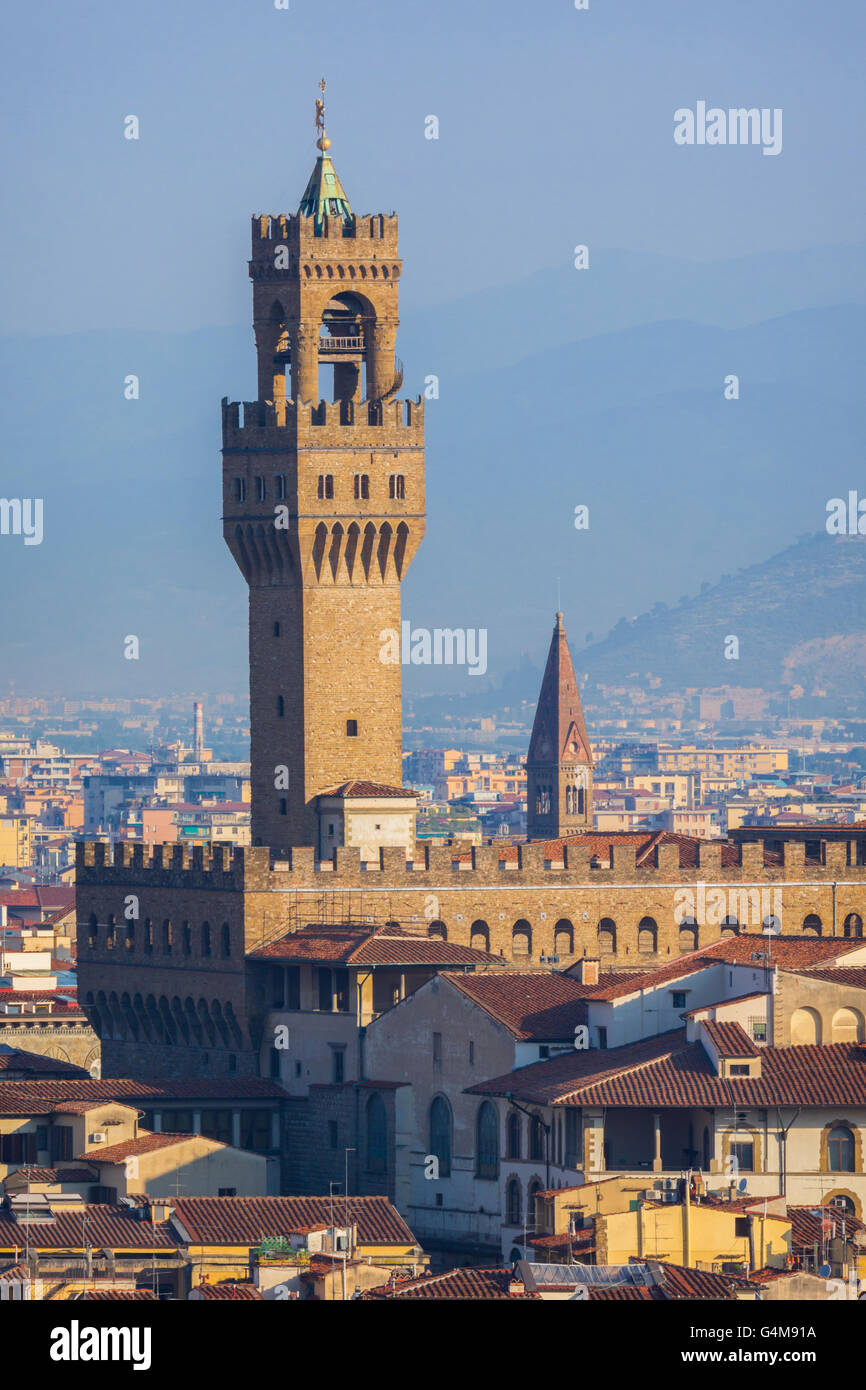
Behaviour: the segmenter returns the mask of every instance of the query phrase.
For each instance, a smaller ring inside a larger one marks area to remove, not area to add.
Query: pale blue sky
[[[0,234],[0,332],[68,332],[109,328],[185,329],[249,319],[248,218],[253,211],[295,210],[314,157],[312,111],[318,77],[328,76],[328,124],[335,162],[357,211],[398,210],[406,269],[402,312],[568,262],[575,242],[711,260],[864,238],[864,6],[851,0],[726,0],[590,0],[590,11],[577,12],[571,0],[438,0],[292,0],[289,12],[275,10],[272,0],[94,0],[79,4],[47,0],[6,10],[2,113],[6,150]],[[710,105],[782,107],[784,139],[778,159],[751,148],[678,148],[673,141],[673,112],[702,100]],[[138,143],[123,140],[122,119],[132,112],[142,121]],[[439,116],[440,140],[424,140],[424,117]]]

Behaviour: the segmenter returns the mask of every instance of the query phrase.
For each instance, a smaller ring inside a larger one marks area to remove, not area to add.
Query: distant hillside
[[[661,690],[732,685],[786,691],[800,684],[806,696],[821,691],[840,697],[862,697],[866,675],[866,537],[834,537],[821,533],[806,537],[761,564],[753,565],[702,589],[697,597],[684,596],[675,608],[660,603],[633,620],[621,619],[606,638],[574,652],[577,670],[600,684],[620,684],[636,677],[642,683],[650,676],[661,678]],[[725,659],[725,638],[739,638],[739,659]]]

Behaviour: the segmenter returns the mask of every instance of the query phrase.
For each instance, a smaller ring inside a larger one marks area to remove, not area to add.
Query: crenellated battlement
[[[559,859],[551,859],[543,842],[501,847],[494,844],[474,847],[417,845],[416,860],[407,860],[401,848],[381,848],[378,863],[362,863],[358,847],[340,847],[329,860],[318,860],[312,847],[295,848],[279,859],[266,847],[240,847],[213,843],[205,846],[161,845],[147,856],[143,845],[79,842],[76,847],[77,882],[107,884],[141,879],[144,874],[167,875],[184,886],[274,891],[310,887],[326,892],[358,886],[368,891],[444,887],[472,890],[473,884],[499,884],[504,888],[546,885],[550,887],[637,884],[673,886],[698,883],[763,884],[843,882],[866,885],[866,865],[847,863],[846,842],[821,841],[821,860],[804,860],[802,843],[786,844],[784,859],[772,854],[766,863],[763,840],[738,844],[735,857],[722,864],[721,842],[699,842],[697,855],[687,856],[678,844],[659,844],[650,862],[636,865],[635,845],[612,842],[607,859],[578,844],[566,844]]]
[[[272,257],[274,247],[281,244],[297,249],[309,246],[311,254],[320,254],[323,242],[355,242],[360,248],[374,243],[378,255],[397,255],[398,219],[396,213],[356,215],[353,221],[347,224],[341,216],[324,216],[318,223],[314,217],[294,213],[284,214],[257,214],[251,218],[251,248],[254,261],[264,256]]]
[[[336,430],[340,433],[339,444],[348,447],[376,448],[389,447],[423,447],[424,433],[424,399],[420,396],[415,399],[391,400],[376,404],[349,400],[310,402],[283,401],[229,402],[225,397],[222,402],[223,449],[286,448],[288,442],[284,432],[291,433],[291,443],[308,444],[314,447],[327,447],[330,441],[324,436]]]

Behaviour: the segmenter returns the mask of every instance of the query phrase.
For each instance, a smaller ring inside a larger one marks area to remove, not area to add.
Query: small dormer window
[[[750,1065],[747,1063],[730,1063],[729,1074],[733,1077],[748,1077],[750,1074]]]

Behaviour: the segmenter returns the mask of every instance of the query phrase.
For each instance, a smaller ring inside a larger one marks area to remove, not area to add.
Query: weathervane
[[[323,76],[318,85],[322,94],[315,102],[315,125],[320,134],[315,146],[324,153],[330,148],[331,141],[325,135],[325,109],[324,96],[326,85],[326,81]]]

